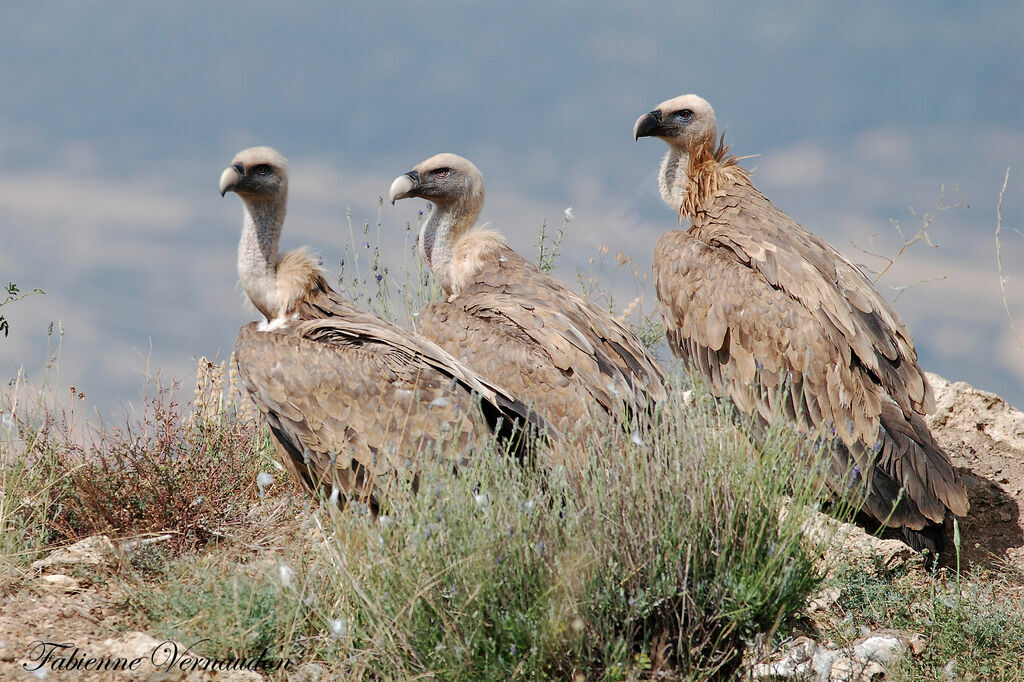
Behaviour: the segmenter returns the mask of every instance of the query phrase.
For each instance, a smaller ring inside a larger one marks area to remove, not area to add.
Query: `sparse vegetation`
[[[546,221],[542,222],[538,235],[536,261],[539,268],[546,272],[550,272],[554,269],[565,234],[568,223],[574,219],[571,208],[567,208],[565,212],[560,226],[554,237],[548,234]]]
[[[844,645],[860,635],[862,626],[872,629],[887,628],[924,633],[928,644],[920,655],[906,658],[893,673],[893,680],[1024,680],[1020,665],[1024,657],[1024,578],[1009,568],[999,571],[977,567],[958,575],[929,576],[908,562],[895,568],[877,565],[868,570],[864,567],[844,564],[837,566],[827,584],[840,590],[837,618],[829,622],[827,634]]]
[[[996,210],[996,219],[995,240],[997,268],[999,279],[1001,299],[1005,310],[1009,326],[1018,347],[1024,352],[1024,342],[1016,327],[1014,316],[1010,309],[1006,291],[1006,286],[1009,276],[1004,273],[1004,267],[1002,257],[1002,243],[1000,237],[1003,220],[1003,201],[1010,175],[1010,170],[1009,166],[1005,172],[1003,184],[999,192]]]
[[[325,503],[289,511],[304,519],[305,530],[283,523],[297,537],[272,541],[277,554],[251,549],[254,540],[241,538],[184,557],[168,542],[130,551],[121,576],[130,591],[128,610],[157,635],[195,643],[207,655],[224,657],[269,646],[276,656],[324,662],[357,678],[403,678],[424,674],[450,679],[563,679],[579,673],[622,680],[661,671],[697,678],[734,671],[751,639],[790,620],[820,581],[813,559],[822,550],[802,537],[803,513],[780,514],[793,488],[802,489],[792,509],[810,510],[814,486],[794,486],[786,462],[794,448],[784,433],[775,434],[758,454],[733,426],[731,417],[698,387],[696,400],[684,406],[680,391],[642,444],[619,432],[603,433],[573,470],[522,470],[494,453],[480,453],[454,478],[446,467],[426,465],[417,496],[406,488],[395,488],[387,518],[376,521],[354,504],[340,513]],[[180,473],[191,478],[208,476],[209,450],[185,457]],[[184,443],[210,428],[202,419],[173,420]],[[237,509],[236,499],[211,498],[226,522]],[[244,456],[258,463],[246,469],[251,482],[261,459],[243,446]],[[284,503],[278,494],[262,504],[267,515]],[[254,516],[239,531],[254,531],[262,518]],[[129,519],[99,512],[103,523]],[[118,534],[140,530],[127,524]]]
[[[598,256],[589,258],[589,272],[577,269],[577,280],[580,291],[593,300],[603,305],[623,323],[633,328],[641,340],[649,349],[664,343],[664,328],[660,313],[650,301],[645,301],[644,293],[651,273],[646,270],[642,271],[633,261],[631,255],[621,252],[616,253],[613,264],[609,262],[610,250],[607,246],[601,245],[598,249]],[[631,283],[635,296],[621,311],[618,307],[615,295],[616,283],[623,271]]]
[[[427,468],[418,495],[398,491],[393,515],[380,524],[353,507],[335,515],[322,511],[313,517],[327,539],[302,575],[314,585],[328,618],[345,623],[345,637],[329,638],[325,627],[321,644],[340,661],[351,661],[351,675],[394,678],[428,675],[449,679],[565,679],[580,674],[621,679],[660,670],[700,677],[732,670],[739,664],[746,641],[796,612],[819,581],[812,564],[815,550],[803,541],[800,513],[779,518],[790,480],[775,458],[788,451],[779,439],[759,455],[733,430],[720,427],[729,420],[709,399],[683,409],[681,398],[665,408],[666,418],[641,446],[620,433],[605,433],[572,471],[534,472],[520,470],[495,457],[479,457],[454,480],[445,469]]]
[[[21,552],[43,544],[61,544],[96,533],[131,535],[158,531],[171,533],[174,550],[195,549],[239,526],[256,496],[255,475],[264,463],[256,451],[269,448],[268,437],[258,429],[254,414],[237,398],[229,405],[211,403],[210,395],[221,393],[225,382],[224,367],[201,360],[199,367],[199,391],[186,412],[177,402],[177,388],[154,385],[153,394],[146,399],[141,413],[122,425],[91,434],[74,432],[71,408],[57,409],[39,402],[36,410],[23,410],[10,402],[2,412],[10,417],[3,459],[15,466],[5,470],[5,487],[13,504],[0,518],[16,553],[19,549],[14,538],[23,537]],[[69,399],[72,407],[85,396],[72,389]]]
[[[876,265],[859,264],[876,286],[896,265],[908,250],[918,243],[922,243],[932,248],[938,248],[939,244],[933,240],[929,231],[941,213],[958,208],[968,208],[962,195],[953,203],[946,202],[950,192],[943,186],[935,206],[930,212],[919,214],[913,207],[909,208],[911,215],[920,221],[920,226],[914,235],[908,237],[902,225],[898,220],[890,218],[890,223],[899,239],[894,255],[887,255],[888,249],[879,247],[875,241],[879,234],[875,233],[869,235],[867,248],[861,247],[851,241],[851,245],[862,254],[876,260]],[[945,280],[947,275],[935,277],[901,285],[889,285],[890,289],[897,293],[892,300],[893,304],[910,288],[928,282]]]
[[[33,294],[44,294],[45,292],[40,289],[36,289],[26,292],[22,292],[17,284],[9,281],[5,288],[3,300],[0,300],[0,308],[18,301]],[[0,332],[2,332],[5,338],[10,334],[9,322],[3,314],[0,314]]]
[[[181,400],[177,386],[154,386],[143,410],[117,427],[83,435],[74,415],[80,392],[58,396],[22,383],[0,393],[0,542],[4,589],[15,590],[43,549],[103,531],[117,539],[124,560],[94,581],[114,581],[127,596],[121,610],[131,627],[196,646],[205,655],[224,658],[269,650],[271,657],[319,663],[346,679],[727,679],[742,673],[745,652],[770,650],[788,637],[807,632],[805,605],[822,588],[839,588],[839,599],[812,633],[845,645],[861,634],[861,628],[897,628],[924,633],[930,642],[922,655],[905,657],[895,679],[972,679],[1020,679],[1024,621],[1022,576],[981,569],[929,574],[909,565],[868,569],[845,556],[826,569],[817,561],[833,538],[803,532],[821,491],[791,431],[780,426],[755,450],[729,410],[689,377],[678,377],[653,429],[632,435],[596,428],[590,446],[570,466],[525,471],[492,452],[477,452],[458,474],[427,461],[417,493],[396,485],[385,517],[375,520],[356,504],[340,511],[301,492],[276,462],[269,439],[235,382],[230,365],[201,360],[193,399]],[[407,264],[390,272],[373,248],[357,241],[354,229],[341,288],[385,315],[407,319],[430,295],[422,269]],[[625,321],[648,320],[636,300],[620,312]],[[591,293],[613,307],[609,292],[581,274]],[[618,256],[615,264],[638,276],[628,256]],[[413,264],[414,228],[406,235]],[[652,327],[645,334],[653,344],[661,334]]]

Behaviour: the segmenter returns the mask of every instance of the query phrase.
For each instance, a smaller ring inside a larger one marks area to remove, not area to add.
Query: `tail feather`
[[[935,440],[921,415],[912,412],[908,417],[894,402],[886,401],[882,407],[880,437],[872,476],[880,479],[877,486],[880,498],[876,505],[891,509],[897,498],[892,496],[893,489],[888,479],[899,485],[902,494],[888,525],[903,525],[919,531],[929,524],[942,524],[947,512],[960,516],[970,510],[965,488],[948,455]]]
[[[924,528],[917,530],[906,527],[901,528],[903,541],[915,550],[922,553],[927,550],[933,556],[941,555],[945,549],[945,538],[942,524],[928,524]]]
[[[514,454],[518,460],[525,463],[533,460],[537,448],[541,441],[548,443],[558,442],[561,438],[560,434],[543,419],[539,414],[517,398],[505,395],[498,390],[493,403],[483,399],[481,406],[488,423],[495,429],[498,439],[509,446],[510,452]]]

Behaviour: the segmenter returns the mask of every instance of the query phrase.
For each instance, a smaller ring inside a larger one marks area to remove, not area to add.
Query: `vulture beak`
[[[395,179],[391,185],[389,192],[389,198],[393,206],[397,200],[411,196],[412,192],[419,187],[420,178],[418,172],[414,170],[406,173]]]
[[[220,193],[222,197],[228,192],[236,188],[241,181],[244,175],[244,170],[241,164],[236,164],[225,169],[220,176],[219,187]]]
[[[638,140],[640,137],[653,136],[660,132],[662,121],[662,115],[660,111],[655,110],[639,117],[634,127],[634,141]]]

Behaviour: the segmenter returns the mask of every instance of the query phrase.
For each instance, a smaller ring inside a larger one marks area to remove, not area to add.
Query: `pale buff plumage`
[[[299,301],[309,297],[314,291],[318,281],[324,279],[325,275],[320,258],[307,246],[301,246],[284,255],[280,260],[277,267],[277,308],[274,316],[285,320],[295,314]]]
[[[452,258],[437,276],[448,295],[453,296],[469,287],[485,264],[500,257],[502,251],[509,248],[503,236],[494,230],[482,227],[472,229],[457,237],[452,246]]]

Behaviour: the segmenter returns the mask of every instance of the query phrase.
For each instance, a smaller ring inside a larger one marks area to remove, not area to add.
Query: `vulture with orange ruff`
[[[584,437],[594,417],[618,419],[626,426],[645,416],[666,396],[661,369],[636,335],[594,302],[578,294],[512,250],[498,232],[483,228],[472,229],[481,211],[485,194],[482,174],[470,161],[453,154],[438,154],[393,181],[389,194],[391,201],[415,196],[431,201],[434,207],[420,229],[418,252],[443,289],[447,299],[427,305],[417,316],[417,330],[486,376],[508,388],[563,433]]]
[[[934,397],[905,324],[856,265],[784,213],[756,188],[718,134],[714,111],[707,101],[693,94],[670,99],[637,120],[633,137],[658,137],[670,147],[661,165],[659,187],[662,198],[690,227],[665,233],[656,245],[653,270],[670,349],[706,377],[714,393],[731,398],[741,413],[755,416],[763,425],[778,411],[790,418],[802,432],[831,437],[833,454],[828,481],[834,491],[863,490],[862,511],[880,523],[902,529],[906,541],[917,549],[941,550],[943,523],[948,514],[965,515],[969,506],[964,486],[949,457],[932,436],[922,416],[934,410]]]
[[[520,456],[531,443],[519,427],[529,423],[531,430],[547,430],[542,420],[509,393],[486,380],[428,340],[354,306],[328,286],[318,259],[303,247],[279,257],[278,245],[286,210],[289,171],[285,158],[269,147],[254,147],[240,152],[220,177],[220,193],[232,191],[242,198],[244,219],[238,254],[238,272],[244,291],[267,320],[242,327],[235,350],[241,380],[271,429],[278,454],[285,465],[309,490],[321,489],[339,504],[355,498],[377,509],[381,488],[398,474],[414,478],[420,459],[430,452],[458,464],[470,450],[484,446],[495,434]]]

